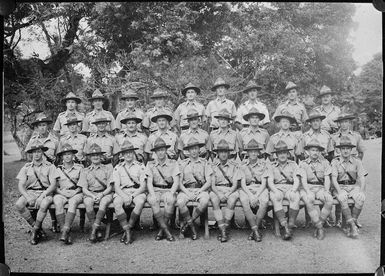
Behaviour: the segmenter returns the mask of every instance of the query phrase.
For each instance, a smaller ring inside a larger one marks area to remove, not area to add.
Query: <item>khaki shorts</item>
[[[342,196],[345,194],[349,195],[348,196],[348,198],[352,198],[355,202],[356,203],[360,205],[363,205],[366,198],[365,194],[361,192],[360,191],[360,187],[356,185],[344,185],[340,184],[341,192],[341,194],[338,194],[336,190],[333,190],[333,196],[335,196],[341,203]],[[363,196],[363,200],[358,200],[357,197],[360,194],[364,195]]]
[[[128,195],[132,195],[137,189],[133,188],[125,188],[121,190]],[[116,193],[113,194],[113,199],[114,199],[118,196],[120,196]]]
[[[292,193],[291,190],[293,187],[293,185],[291,184],[275,184],[275,186],[278,190],[282,192],[283,196],[284,199],[288,199],[289,201],[290,195]],[[297,192],[294,192],[299,194],[298,190]]]
[[[81,193],[77,193],[79,194],[75,194],[73,197],[69,198],[66,197],[60,194],[58,194],[54,195],[54,198],[60,198],[64,203],[64,204],[70,201],[70,200],[73,201],[80,202],[78,203],[82,202],[83,198],[83,194]]]
[[[27,194],[31,197],[32,197],[35,202],[39,196],[45,191],[43,190],[27,190]],[[53,197],[50,195],[45,197],[49,202],[53,202]],[[29,206],[28,202],[27,204],[26,207],[35,207],[33,206]]]
[[[183,205],[185,205],[190,201],[188,196],[184,192],[180,192],[177,197],[177,201]],[[207,191],[200,192],[197,196],[195,201],[198,202],[200,202],[201,199],[206,199],[208,202],[209,198],[209,195]],[[196,193],[200,188],[187,188],[188,191],[192,193]]]
[[[301,197],[306,196],[306,195],[312,197],[314,196],[314,198],[323,202],[332,201],[333,199],[331,195],[325,189],[323,185],[311,185],[310,183],[309,187],[309,191],[310,190],[312,194],[311,195],[307,195],[306,192],[304,189],[300,189],[300,195]]]
[[[265,189],[258,197],[258,203],[265,202],[265,203],[269,201],[269,193],[267,189]],[[261,184],[252,184],[248,186],[247,187],[253,195],[257,194],[261,189]]]

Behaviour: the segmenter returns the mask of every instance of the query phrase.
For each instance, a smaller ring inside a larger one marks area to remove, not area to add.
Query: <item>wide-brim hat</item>
[[[303,149],[307,150],[314,147],[318,148],[321,151],[323,151],[325,148],[321,146],[319,141],[317,139],[313,139],[303,147],[305,148]]]
[[[194,109],[190,109],[187,113],[185,120],[189,120],[191,119],[198,118],[202,117],[202,115],[198,113],[198,111]]]
[[[128,151],[134,151],[138,149],[139,148],[134,147],[132,143],[127,140],[125,140],[121,146],[120,149],[121,150],[116,153],[116,154],[120,154]]]
[[[131,89],[127,89],[124,93],[123,92],[121,98],[122,100],[126,99],[130,99],[130,98],[138,100],[139,98],[139,96],[135,91]]]
[[[44,115],[40,115],[42,116],[38,116],[35,121],[34,121],[30,124],[33,126],[35,126],[40,123],[45,122],[49,124],[53,123],[52,122],[52,120],[46,116]]]
[[[43,152],[47,151],[48,149],[49,148],[40,143],[36,143],[32,145],[31,145],[29,149],[26,150],[27,153],[31,153],[35,150],[38,149],[42,149]]]
[[[91,98],[88,99],[91,101],[98,99],[107,100],[107,99],[102,93],[99,89],[96,89],[93,93]]]
[[[222,139],[223,140],[220,140],[216,148],[212,150],[215,152],[222,151],[227,151],[229,152],[233,150],[233,149],[230,148],[228,142],[226,140]]]
[[[166,148],[166,149],[171,147],[171,145],[167,145],[163,139],[159,137],[159,138],[156,139],[152,148],[151,151],[156,151],[158,149],[162,148]]]
[[[152,117],[151,120],[152,122],[156,123],[159,118],[165,118],[169,121],[167,122],[171,122],[173,118],[172,116],[166,113],[162,113],[158,114]]]
[[[309,115],[308,120],[307,118],[306,122],[309,122],[315,119],[320,118],[322,120],[326,118],[326,117],[327,116],[323,115],[317,111],[312,111]]]
[[[94,144],[91,145],[88,152],[85,153],[85,155],[92,155],[97,154],[102,155],[106,152],[102,151],[102,150],[100,146],[94,143]]]
[[[278,124],[282,118],[285,118],[289,120],[291,124],[297,123],[297,122],[295,118],[292,114],[287,111],[282,111],[280,115],[279,113],[278,115],[274,117],[274,119]]]
[[[61,148],[61,150],[56,154],[59,156],[67,152],[73,152],[71,153],[75,154],[79,151],[75,149],[74,150],[72,146],[68,144],[64,144]]]
[[[68,100],[74,100],[78,103],[76,104],[80,104],[81,103],[81,99],[74,94],[74,93],[71,92],[67,94],[65,98],[62,99],[63,104],[64,103]]]
[[[198,146],[200,148],[206,145],[204,144],[206,143],[200,143],[196,138],[192,137],[193,138],[190,138],[187,144],[183,148],[183,150],[187,150],[193,147]]]
[[[224,81],[220,76],[215,82],[214,85],[211,89],[213,91],[215,91],[217,87],[223,86],[227,88],[227,89],[230,88],[230,85]]]
[[[120,120],[120,123],[124,124],[128,122],[129,121],[134,121],[138,124],[142,122],[142,119],[138,117],[134,114],[130,114],[124,118]]]
[[[338,142],[335,146],[335,148],[348,147],[352,148],[357,146],[353,144],[352,145],[351,139],[347,136],[341,136],[339,143]]]
[[[80,119],[76,118],[78,117],[74,117],[69,119],[63,124],[65,125],[76,124],[81,122],[84,120]]]
[[[247,85],[243,91],[241,92],[246,93],[247,93],[251,90],[254,89],[261,90],[263,87],[259,84],[255,83],[252,79],[251,81],[249,81]]]
[[[278,141],[274,148],[274,151],[270,152],[273,153],[286,152],[290,152],[292,149],[289,148],[286,143],[282,140]]]
[[[263,148],[264,147],[255,140],[256,139],[251,139],[247,145],[246,145],[245,149],[246,151],[253,150],[262,150]]]
[[[285,92],[288,92],[289,90],[298,88],[298,86],[294,83],[290,81],[289,81],[286,87],[285,88]]]
[[[227,109],[222,109],[218,114],[213,117],[217,119],[222,118],[229,120],[227,121],[233,120],[233,118],[230,113]]]
[[[201,94],[201,89],[197,86],[190,82],[190,83],[187,84],[184,89],[183,88],[181,92],[183,96],[185,96],[187,91],[187,90],[192,89],[198,94]]]
[[[335,94],[335,92],[331,92],[333,91],[328,87],[324,85],[320,90],[319,96],[318,94],[316,97],[317,98],[321,98],[323,96],[328,94],[333,95]]]
[[[96,118],[95,121],[91,122],[92,124],[96,124],[104,122],[111,122],[111,120],[107,118],[103,117],[99,118]]]
[[[168,93],[165,91],[159,88],[158,88],[154,91],[153,95],[150,96],[151,99],[158,98],[164,98],[168,97]]]
[[[338,122],[344,120],[354,120],[356,118],[353,114],[341,113],[340,113],[338,117],[334,120],[334,122]]]
[[[259,111],[259,110],[255,108],[251,108],[248,113],[243,116],[243,119],[246,121],[248,121],[251,116],[256,115],[258,116],[260,120],[263,120],[265,118],[265,114],[264,114],[260,112]]]

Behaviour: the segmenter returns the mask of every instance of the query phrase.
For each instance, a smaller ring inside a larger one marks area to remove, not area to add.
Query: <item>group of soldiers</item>
[[[112,113],[103,109],[103,103],[107,98],[97,89],[89,99],[94,109],[85,115],[77,111],[77,106],[82,100],[73,93],[69,93],[63,100],[67,110],[59,114],[51,132],[48,127],[53,121],[41,113],[32,124],[37,129],[26,147],[26,152],[32,155],[32,161],[24,165],[17,176],[21,196],[16,203],[17,210],[31,226],[31,244],[36,244],[46,235],[41,226],[48,211],[52,212],[53,231],[61,231],[60,240],[67,244],[71,244],[70,230],[79,204],[84,203],[87,217],[92,227],[89,240],[95,243],[108,206],[113,203],[116,217],[124,230],[121,242],[128,244],[133,242],[133,229],[140,216],[146,201],[151,205],[154,219],[160,227],[155,239],[176,240],[170,230],[170,224],[177,205],[182,222],[179,235],[183,238],[189,228],[193,240],[198,238],[194,221],[205,212],[210,202],[219,231],[218,239],[222,242],[227,242],[236,202],[240,201],[251,232],[248,240],[262,241],[261,225],[266,217],[270,200],[274,213],[279,222],[283,240],[292,239],[301,199],[305,204],[307,217],[314,227],[314,236],[322,240],[325,236],[324,224],[330,223],[334,197],[341,203],[336,209],[336,223],[340,225],[342,214],[346,220],[348,237],[358,238],[358,219],[365,200],[365,177],[367,173],[361,163],[364,151],[361,135],[351,130],[352,115],[343,113],[331,102],[333,93],[330,88],[323,86],[320,91],[321,105],[315,108],[308,114],[305,107],[298,99],[297,85],[290,81],[285,90],[288,100],[278,106],[272,118],[280,128],[278,132],[270,136],[266,128],[271,123],[267,106],[256,99],[262,87],[253,81],[249,82],[243,91],[249,99],[237,108],[226,96],[230,85],[219,77],[211,89],[217,96],[205,107],[197,101],[202,89],[190,82],[181,92],[187,99],[173,112],[165,105],[168,94],[161,89],[156,89],[151,97],[156,105],[145,113],[135,105],[140,96],[131,89],[126,89],[121,99],[127,106],[114,118]],[[187,206],[190,201],[198,202],[192,214]],[[284,210],[283,199],[289,202],[288,211]],[[348,198],[353,198],[354,206],[348,206]],[[321,208],[314,204],[316,199],[322,202]],[[31,208],[38,209],[37,215],[31,214]],[[126,210],[130,205],[133,209],[128,216]],[[222,213],[221,203],[227,205]],[[159,203],[164,202],[163,213]],[[49,208],[53,202],[55,209]],[[67,213],[64,207],[68,203]]]

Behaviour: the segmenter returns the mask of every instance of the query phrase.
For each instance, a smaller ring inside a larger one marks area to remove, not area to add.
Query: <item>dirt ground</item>
[[[271,230],[264,230],[262,243],[257,243],[246,240],[250,230],[231,230],[231,239],[226,243],[221,243],[216,240],[217,230],[211,230],[210,240],[204,240],[202,230],[200,239],[195,241],[188,238],[171,243],[164,240],[158,242],[154,240],[155,232],[148,230],[151,220],[151,211],[147,208],[142,215],[141,220],[145,230],[135,233],[136,241],[132,244],[127,246],[119,242],[120,234],[105,242],[92,244],[87,241],[88,234],[79,233],[78,216],[75,221],[73,231],[74,244],[69,246],[64,245],[58,241],[59,235],[51,232],[47,229],[48,239],[35,246],[29,244],[28,226],[16,212],[13,205],[19,195],[15,176],[23,163],[11,160],[4,164],[4,198],[5,252],[6,263],[13,272],[102,273],[340,273],[373,273],[380,263],[380,234],[381,168],[381,139],[365,141],[367,149],[364,159],[364,166],[369,171],[366,202],[360,218],[363,227],[357,240],[347,238],[339,228],[326,228],[326,238],[322,241],[313,238],[311,229],[296,229],[293,240],[288,242],[275,238]],[[243,219],[240,208],[236,213],[237,220],[242,225]],[[303,211],[300,211],[298,225],[304,221]],[[48,228],[51,222],[48,215],[43,227]],[[9,148],[12,144],[5,144],[3,148]],[[177,230],[173,230],[176,237]]]

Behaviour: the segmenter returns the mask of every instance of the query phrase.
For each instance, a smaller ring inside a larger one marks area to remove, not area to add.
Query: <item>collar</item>
[[[186,106],[193,105],[191,106],[196,106],[197,102],[198,101],[194,100],[192,101],[186,101],[184,102]]]
[[[71,112],[68,110],[65,111],[65,116],[68,117],[70,115],[76,115],[77,113],[77,111],[75,110],[72,112]]]
[[[72,138],[77,138],[78,137],[78,133],[75,133],[73,136],[72,133],[69,133],[67,137],[67,139]]]
[[[263,103],[257,100],[259,99],[255,99],[255,101],[253,102],[249,99],[245,101],[244,104],[247,105],[260,105]]]
[[[340,137],[342,136],[342,134],[341,130],[339,130],[335,133]],[[347,132],[347,134],[353,134],[353,131],[349,129]]]
[[[137,111],[136,110],[135,106],[133,109],[126,108],[123,110],[125,113],[129,113]]]
[[[122,165],[125,166],[127,166],[129,168],[134,165],[135,161],[134,163],[134,159],[129,165],[125,160]]]
[[[163,167],[168,165],[169,164],[169,160],[166,155],[166,158],[163,164],[160,164],[158,159],[156,157],[155,162],[155,166],[158,166]]]
[[[294,102],[295,103],[293,103],[288,100],[285,102],[285,105],[299,105],[299,102],[297,98]]]
[[[276,134],[279,134],[277,135],[281,137],[284,136],[291,136],[293,133],[290,131],[285,132],[281,130]]]
[[[311,128],[308,133],[309,133],[310,137],[311,136],[315,134],[319,134],[317,133],[321,134],[321,128],[316,132]]]
[[[92,163],[89,167],[90,170],[94,170],[95,168],[95,170],[101,168],[102,164],[101,163],[97,165],[93,164]]]
[[[277,168],[279,166],[284,167],[289,164],[289,160],[288,160],[283,164],[281,164],[277,161],[275,165]]]
[[[353,163],[353,160],[351,156],[350,156],[346,162],[343,158],[344,157],[340,157],[340,161],[344,163]]]
[[[261,132],[261,129],[258,127],[257,129],[253,129],[249,126],[247,129],[247,133],[252,133]]]
[[[195,130],[194,130],[190,128],[187,130],[187,133],[190,134],[195,133],[199,133],[199,127]]]
[[[133,133],[129,133],[128,131],[124,130],[123,132],[123,136],[126,137],[134,137],[138,135],[137,131],[136,131]]]
[[[315,160],[311,160],[310,156],[309,158],[308,158],[304,161],[309,164],[312,163],[321,163],[320,159],[318,158]]]
[[[101,134],[100,132],[96,132],[95,135],[97,137],[107,137],[108,132],[106,130],[105,132]]]
[[[220,103],[224,103],[228,100],[225,98],[222,100],[218,99],[220,98],[218,97],[217,96],[216,101]]]
[[[32,164],[32,166],[40,167],[41,165],[42,167],[43,161],[42,159],[41,162],[35,162],[33,159]]]
[[[228,126],[227,130],[224,131],[222,128],[218,128],[218,132],[219,134],[222,133],[226,134],[230,132],[230,128]]]
[[[320,108],[322,111],[327,112],[327,110],[326,110],[324,105],[321,105]],[[330,112],[331,111],[335,110],[335,107],[332,103],[331,108]]]
[[[99,111],[97,112],[94,108],[91,112],[92,116],[93,115],[104,113],[104,112],[106,110],[102,109]]]
[[[167,129],[165,132],[164,130],[164,132],[159,129],[154,133],[158,133],[156,134],[160,136],[163,135],[170,135],[170,133],[171,131]]]
[[[195,159],[195,161],[190,158],[188,158],[188,163],[186,164],[193,163],[201,163],[204,161],[202,159],[198,157],[196,161]]]
[[[262,159],[258,158],[256,162],[253,164],[251,164],[249,159],[247,159],[246,164],[247,165],[249,165],[253,167],[258,166],[264,163],[264,159]]]
[[[72,166],[68,169],[65,168],[63,163],[63,165],[61,165],[62,168],[68,171],[70,171],[75,168],[75,163],[73,162]]]

